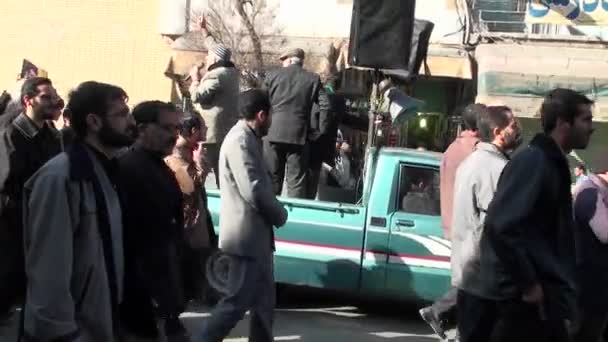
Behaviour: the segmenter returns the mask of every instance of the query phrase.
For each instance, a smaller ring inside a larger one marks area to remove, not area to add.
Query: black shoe
[[[433,330],[442,340],[448,339],[444,329],[443,325],[441,321],[434,312],[431,307],[427,307],[419,310],[419,313],[422,318]]]

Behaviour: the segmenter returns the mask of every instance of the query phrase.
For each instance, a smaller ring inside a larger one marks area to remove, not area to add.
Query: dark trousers
[[[311,164],[308,171],[307,188],[307,194],[306,198],[311,199],[315,199],[318,191],[322,162],[320,163],[315,163]]]
[[[26,290],[26,279],[24,269],[24,262],[23,245],[21,233],[16,229],[8,227],[9,223],[0,219],[0,254],[2,258],[0,265],[0,319],[7,317],[15,305],[21,304]]]
[[[206,276],[205,272],[207,259],[211,253],[211,249],[209,248],[194,249],[189,246],[185,245],[182,252],[182,275],[184,283],[184,292],[187,300],[202,300],[207,294],[208,289]]]
[[[460,319],[458,321],[459,342],[486,342],[490,340],[496,314],[496,302],[484,299],[461,290],[457,291],[457,315]]]
[[[221,145],[221,143],[210,143],[208,144],[204,144],[204,148],[206,149],[206,159],[210,166],[213,171],[215,178],[217,187],[219,190],[219,156]]]
[[[211,313],[211,317],[204,322],[197,341],[214,342],[221,342],[245,315],[248,310],[250,315],[249,342],[269,342],[274,341],[273,334],[274,311],[276,294],[273,270],[273,258],[271,254],[267,257],[249,258],[231,255],[229,259],[228,273],[226,282],[227,290],[224,296]]]
[[[518,301],[513,301],[497,302],[495,320],[492,325],[492,331],[489,341],[496,342],[531,341],[540,342],[567,342],[571,341],[566,325],[564,320],[560,320],[542,319],[539,306]]]
[[[277,197],[281,195],[285,178],[287,182],[287,196],[294,198],[307,198],[307,180],[309,161],[309,157],[307,147],[303,145],[276,143],[265,141],[264,150],[265,158],[271,173],[273,184],[273,189]]]
[[[447,326],[451,327],[455,325],[457,312],[457,298],[459,292],[457,288],[453,287],[445,293],[443,297],[434,302],[431,307],[436,317],[443,321],[447,322]]]
[[[311,199],[315,199],[318,191],[321,170],[323,162],[324,162],[334,167],[335,162],[334,157],[335,159],[335,138],[333,141],[326,137],[323,136],[310,143],[309,154],[309,163],[307,187],[307,198]]]
[[[607,340],[606,337],[608,322],[608,312],[588,312],[583,308],[579,312],[580,316],[577,318],[577,322],[574,325],[572,333],[572,340],[575,342],[601,342]]]

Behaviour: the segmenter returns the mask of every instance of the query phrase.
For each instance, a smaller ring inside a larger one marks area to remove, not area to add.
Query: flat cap
[[[295,57],[299,58],[303,60],[305,57],[305,51],[299,48],[295,48],[287,51],[282,54],[279,58],[281,61],[286,59],[288,58]]]

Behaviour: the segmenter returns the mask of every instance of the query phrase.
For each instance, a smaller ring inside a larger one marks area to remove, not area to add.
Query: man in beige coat
[[[206,62],[207,70],[201,79],[198,67],[192,69],[190,75],[192,82],[190,89],[191,99],[195,107],[201,114],[208,127],[205,145],[208,160],[216,178],[216,182],[219,188],[219,171],[218,164],[220,147],[227,133],[238,120],[239,73],[235,66],[230,60],[232,55],[231,50],[220,44],[214,44],[209,48]]]
[[[275,288],[273,270],[274,236],[273,228],[283,226],[287,219],[287,212],[280,202],[276,199],[268,169],[263,158],[261,138],[266,135],[271,122],[269,99],[263,90],[255,89],[242,93],[240,100],[240,111],[242,118],[229,132],[220,151],[221,190],[219,248],[229,257],[229,264],[227,286],[224,297],[213,311],[210,319],[206,323],[197,341],[222,341],[249,309],[251,316],[249,341],[268,342],[273,341],[272,329],[275,300]]]

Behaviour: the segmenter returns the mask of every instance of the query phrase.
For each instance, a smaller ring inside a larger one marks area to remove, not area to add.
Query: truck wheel
[[[211,255],[207,258],[206,267],[206,272],[207,280],[210,286],[216,291],[221,294],[228,294],[228,280],[230,261],[230,257],[218,250]]]

